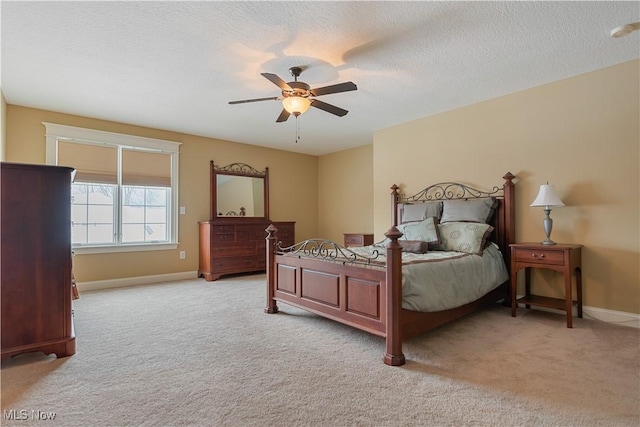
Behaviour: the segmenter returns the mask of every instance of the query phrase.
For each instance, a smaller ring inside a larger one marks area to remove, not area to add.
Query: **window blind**
[[[76,169],[75,182],[110,184],[117,184],[117,161],[118,151],[117,147],[70,142],[58,140],[58,164],[72,167]],[[136,186],[171,187],[171,154],[141,150],[134,150],[122,148],[122,185]]]
[[[171,187],[171,154],[157,153],[145,151],[131,150],[123,149],[122,154],[122,179],[123,185],[143,186],[164,187]]]
[[[108,146],[84,144],[68,142],[58,140],[58,165],[73,167],[76,171],[74,182],[78,182],[108,184],[117,184],[117,148]]]

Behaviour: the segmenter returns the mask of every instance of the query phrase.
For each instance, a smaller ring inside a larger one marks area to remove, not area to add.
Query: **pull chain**
[[[296,138],[295,143],[297,143],[300,139],[299,124],[298,119],[299,115],[297,115],[295,116],[296,122]]]

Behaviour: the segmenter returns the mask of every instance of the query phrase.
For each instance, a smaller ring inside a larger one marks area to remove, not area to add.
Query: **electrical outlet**
[[[186,251],[180,251],[179,254],[180,259],[185,259],[186,257]]]
[[[180,206],[179,211],[180,215],[185,215],[186,213],[186,207],[184,206]]]

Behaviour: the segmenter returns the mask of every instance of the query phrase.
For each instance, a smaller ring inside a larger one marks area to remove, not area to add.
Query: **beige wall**
[[[373,165],[372,161],[373,151],[373,145],[368,145],[323,156],[319,160],[319,192],[319,237],[326,238],[341,243],[343,242],[343,233],[373,233]]]
[[[541,185],[548,181],[555,185],[567,207],[551,211],[554,222],[552,240],[583,244],[584,305],[640,314],[639,200],[640,184],[639,168],[640,122],[640,61],[636,60],[608,68],[418,120],[374,133],[373,165],[374,199],[374,225],[377,239],[390,226],[389,185],[394,182],[410,195],[432,182],[456,180],[488,188],[502,183],[501,176],[509,170],[517,176],[517,241],[541,241],[544,237],[541,208],[529,207]],[[556,273],[544,271],[534,275],[534,288],[540,293],[552,296],[562,296]]]
[[[7,105],[7,161],[44,163],[44,121],[182,142],[180,168],[180,206],[187,206],[187,215],[180,217],[180,250],[187,250],[187,260],[180,261],[176,251],[77,256],[75,261],[79,280],[86,281],[197,270],[197,222],[208,218],[208,159],[222,165],[237,162],[247,163],[258,169],[270,168],[271,194],[271,219],[276,220],[296,220],[297,240],[314,237],[325,237],[340,242],[344,232],[374,232],[379,240],[390,225],[389,188],[395,182],[407,193],[415,192],[432,182],[454,180],[489,188],[502,183],[501,176],[509,170],[517,176],[517,241],[539,241],[544,238],[541,209],[529,207],[540,185],[548,181],[556,186],[567,207],[553,210],[554,226],[552,237],[555,241],[584,243],[583,261],[585,305],[640,314],[639,200],[640,128],[639,86],[640,60],[627,63],[382,130],[374,134],[374,144],[327,155],[319,158],[229,142]],[[557,276],[552,271],[534,274],[534,285],[542,294],[560,296]]]
[[[198,221],[209,220],[209,160],[214,160],[219,166],[237,162],[247,163],[260,171],[269,166],[270,190],[270,218],[276,221],[296,221],[296,239],[305,239],[317,235],[318,208],[318,189],[318,157],[220,140],[158,130],[17,106],[7,105],[7,162],[45,163],[45,142],[43,122],[47,122],[180,142],[179,204],[186,207],[186,215],[179,216],[179,248],[175,250],[91,255],[77,255],[74,259],[74,268],[77,280],[81,282],[191,271],[198,270]],[[185,250],[188,257],[180,261],[178,254],[179,250]]]

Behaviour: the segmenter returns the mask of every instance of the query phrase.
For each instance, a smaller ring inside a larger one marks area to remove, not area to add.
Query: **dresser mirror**
[[[259,171],[244,163],[235,163],[221,167],[216,165],[211,160],[211,219],[232,218],[236,220],[243,218],[269,218],[268,193],[268,167],[263,171]]]

